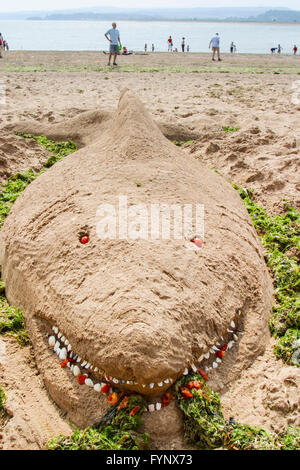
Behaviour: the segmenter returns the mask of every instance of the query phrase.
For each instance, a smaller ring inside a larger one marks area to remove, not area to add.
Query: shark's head
[[[15,203],[1,233],[2,272],[9,301],[23,310],[38,364],[47,386],[58,403],[68,409],[71,400],[77,400],[78,376],[87,375],[87,393],[96,395],[106,382],[119,389],[139,392],[147,397],[160,396],[190,367],[214,372],[220,365],[223,357],[235,345],[251,357],[262,350],[271,303],[271,285],[258,238],[239,196],[223,178],[188,156],[164,137],[139,100],[126,89],[122,94],[118,108],[109,128],[90,145],[60,161],[31,184]],[[195,210],[197,205],[204,205],[204,237],[193,220],[189,228],[174,236],[175,219],[171,217],[170,230],[156,232],[157,221],[168,224],[168,212],[183,216],[186,207]]]

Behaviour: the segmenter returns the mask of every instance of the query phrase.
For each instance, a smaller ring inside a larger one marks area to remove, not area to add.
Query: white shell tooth
[[[224,340],[223,336],[222,335],[220,338],[223,342]]]
[[[63,344],[66,340],[66,339],[63,335],[61,339],[61,340]]]
[[[205,359],[208,359],[210,356],[210,352],[209,352],[204,355]]]
[[[56,340],[54,336],[50,336],[48,341],[50,346],[50,347],[54,347],[55,346]]]
[[[89,364],[88,362],[85,367],[87,369],[89,369],[91,366],[90,362]]]
[[[193,364],[191,364],[191,367],[194,372],[197,372],[197,367]]]
[[[69,345],[69,341],[66,339],[64,342],[65,346],[68,346]]]
[[[218,342],[216,342],[216,346],[220,346],[220,343]]]
[[[57,335],[59,330],[58,329],[57,327],[53,326],[52,328],[53,332]]]
[[[132,381],[127,381],[126,383],[129,385],[133,384],[132,383]]]
[[[61,349],[59,348],[57,348],[56,351],[57,356],[59,356],[61,351]]]
[[[217,368],[218,367],[218,363],[217,362],[213,362],[212,366],[213,368]]]
[[[216,362],[221,363],[223,361],[219,358],[216,358]]]
[[[101,392],[101,385],[98,383],[94,385],[94,390],[97,392]]]
[[[150,383],[149,386],[151,389],[154,388],[154,383]]]
[[[76,378],[79,374],[80,376],[80,369],[79,367],[75,365],[73,369],[73,373]]]
[[[96,366],[94,369],[95,373],[96,372],[99,370]]]
[[[233,333],[233,330],[227,329],[227,332],[232,333]]]
[[[235,328],[235,322],[233,321],[231,321],[230,326],[233,328]]]
[[[60,347],[60,344],[57,340],[54,347],[54,351],[57,352],[57,351]]]
[[[163,385],[163,382],[159,382],[158,385],[160,387],[164,386]]]
[[[186,368],[183,373],[183,375],[188,375],[189,372],[187,368]]]
[[[81,365],[83,368],[87,363],[87,361],[83,361]]]
[[[235,334],[233,334],[233,337],[235,341],[238,341],[238,336]]]
[[[215,346],[214,346],[211,348],[215,351],[216,351],[220,350]]]
[[[94,387],[94,385],[93,381],[89,378],[88,378],[86,379],[85,380],[85,385],[89,386],[90,387]]]
[[[164,383],[168,384],[169,383],[169,379],[165,379],[164,382]]]
[[[198,362],[201,363],[203,361],[204,357],[204,355],[203,355],[199,357]]]
[[[228,344],[228,349],[231,349],[234,344],[234,341],[230,341]]]
[[[69,368],[71,368],[71,363],[69,361],[67,364],[68,369]]]
[[[67,352],[66,348],[62,348],[59,355],[59,359],[63,361],[63,360],[67,359]]]
[[[162,403],[158,402],[156,404],[156,409],[158,412],[161,408],[161,404]]]
[[[116,384],[120,383],[119,382],[119,380],[115,378],[113,378],[112,381]]]
[[[78,356],[76,362],[81,362],[81,358],[79,357]]]
[[[145,388],[146,386],[146,384],[142,384],[142,387]]]
[[[215,351],[212,347],[209,352],[210,352],[212,355]]]
[[[69,353],[72,349],[71,345],[69,344],[68,343],[67,348],[67,349]]]
[[[241,315],[241,310],[238,310],[237,313],[239,315]]]
[[[62,333],[59,332],[58,334],[58,338],[59,340],[62,336]]]
[[[151,404],[148,406],[149,412],[154,412],[155,410],[155,405],[153,404]]]
[[[173,380],[174,379],[170,378],[168,379],[171,384],[173,381]]]

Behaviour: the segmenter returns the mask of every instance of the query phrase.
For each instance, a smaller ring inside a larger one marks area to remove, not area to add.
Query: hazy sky
[[[36,0],[9,0],[7,3],[2,0],[0,10],[3,12],[8,12],[28,10],[49,10],[58,9],[77,8],[95,6],[108,6],[130,8],[168,7],[173,8],[205,7],[238,6],[266,6],[271,7],[282,6],[295,9],[300,10],[299,0],[216,0],[213,4],[205,0],[124,0],[115,0],[111,1],[107,0]]]

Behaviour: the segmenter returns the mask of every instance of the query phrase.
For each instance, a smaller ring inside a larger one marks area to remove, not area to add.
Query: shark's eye
[[[190,241],[195,244],[198,248],[201,248],[203,246],[203,242],[200,238],[196,236],[197,237],[192,238]]]
[[[87,235],[83,235],[85,236],[82,236],[80,240],[81,244],[87,244],[89,241],[89,236]]]

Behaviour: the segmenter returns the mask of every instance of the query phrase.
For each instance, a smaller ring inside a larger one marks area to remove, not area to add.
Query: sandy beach
[[[23,172],[30,168],[40,170],[48,153],[35,142],[25,141],[14,134],[17,130],[60,140],[74,140],[80,148],[94,140],[101,121],[104,129],[117,105],[121,90],[127,87],[140,98],[167,138],[180,144],[188,159],[198,159],[209,168],[218,172],[230,183],[254,190],[255,200],[271,214],[281,214],[286,202],[299,209],[300,97],[300,56],[274,55],[222,55],[223,62],[212,62],[209,54],[156,53],[145,55],[141,54],[118,58],[118,68],[107,67],[107,56],[102,52],[31,52],[14,51],[4,54],[0,62],[0,85],[2,92],[0,104],[0,180],[1,184],[18,171]],[[59,434],[69,435],[72,428],[65,416],[49,396],[37,369],[30,345],[22,349],[11,338],[1,336],[0,343],[7,353],[0,357],[0,382],[6,390],[8,418],[0,430],[0,449],[41,449],[49,439]],[[238,379],[222,389],[216,380],[216,389],[220,394],[224,413],[244,423],[262,426],[271,431],[280,432],[289,424],[300,426],[300,369],[279,362],[273,353],[274,339],[268,336],[266,349]],[[185,448],[180,428],[175,430],[168,443],[166,435],[161,437],[159,448]],[[167,424],[162,420],[161,427],[167,432]]]

